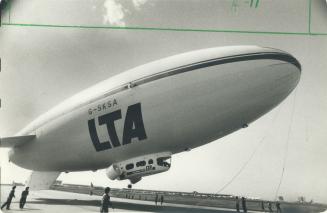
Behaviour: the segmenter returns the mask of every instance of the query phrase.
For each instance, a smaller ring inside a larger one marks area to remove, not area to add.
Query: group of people
[[[111,202],[110,201],[110,197],[109,193],[110,191],[110,187],[106,187],[104,191],[104,195],[102,197],[100,211],[100,213],[105,213],[109,212],[109,207],[114,208]],[[10,207],[12,200],[15,196],[15,192],[16,186],[13,186],[6,201],[1,207],[2,210],[5,206],[8,211],[10,208]],[[20,209],[23,209],[26,202],[27,197],[29,193],[29,187],[26,187],[24,191],[22,191],[21,196],[21,198],[19,204]],[[159,198],[158,194],[156,194],[155,201],[156,206],[158,204]],[[160,200],[161,206],[163,203],[164,199],[163,195],[161,195]]]
[[[109,196],[110,188],[106,187],[104,191],[104,195],[103,195],[101,203],[100,212],[103,213],[109,212],[109,209],[110,205],[113,209],[113,205],[110,201],[110,194]],[[5,203],[1,206],[1,211],[5,206],[8,211],[10,207],[12,200],[15,196],[15,192],[16,186],[13,186]],[[19,205],[20,209],[23,209],[26,202],[27,197],[29,193],[29,187],[26,187],[24,191],[22,191],[20,200]],[[243,211],[243,212],[247,212],[247,207],[246,200],[243,196],[241,199],[241,203]],[[240,213],[240,200],[238,196],[236,198],[236,211]],[[275,203],[277,213],[282,213],[279,201]],[[268,202],[268,212],[273,212],[272,206],[272,202]],[[156,194],[155,199],[155,205],[158,205],[159,200],[159,196],[160,195]],[[262,200],[261,205],[261,207],[262,211],[266,211],[265,206],[265,204]],[[160,197],[160,204],[162,205],[164,201],[164,197],[162,194]]]
[[[241,199],[241,200],[243,212],[247,212],[246,200],[243,196]],[[239,212],[240,212],[240,207],[239,198],[240,197],[236,196],[236,211]]]
[[[160,201],[161,207],[164,201],[164,197],[162,194],[160,197]],[[159,198],[158,194],[156,194],[155,199],[155,204],[156,206],[159,200]]]
[[[243,212],[247,212],[247,209],[246,200],[243,196],[241,199],[241,201]],[[240,203],[239,198],[240,197],[236,196],[236,211],[239,212],[240,212]],[[276,211],[277,213],[281,213],[282,212],[281,207],[279,202],[277,202],[275,203],[276,207]],[[268,202],[268,212],[273,212],[272,205],[272,203],[270,202]],[[264,201],[261,201],[261,210],[265,212],[266,212],[265,205]]]
[[[109,212],[109,206],[110,208],[110,205],[113,210],[114,208],[111,202],[110,201],[110,194],[109,196],[110,188],[108,187],[106,187],[104,191],[105,192],[103,196],[102,197],[101,205],[100,209],[100,213],[105,213]],[[155,199],[155,205],[158,205],[159,200],[159,196],[160,195],[156,194]],[[162,207],[164,201],[164,197],[162,194],[160,197],[160,203]]]
[[[15,196],[15,192],[16,186],[13,186],[5,203],[1,206],[1,211],[5,206],[8,211],[10,208],[10,207],[12,200]],[[23,209],[26,202],[27,197],[29,193],[29,187],[26,187],[24,191],[22,191],[20,200],[19,205],[20,209]]]
[[[276,212],[279,213],[281,213],[282,212],[281,207],[279,202],[277,201],[275,204],[276,208]],[[272,203],[270,202],[268,202],[268,212],[273,212],[272,205]],[[263,200],[261,203],[261,207],[262,211],[266,212],[264,211],[266,211],[265,206],[265,204]]]

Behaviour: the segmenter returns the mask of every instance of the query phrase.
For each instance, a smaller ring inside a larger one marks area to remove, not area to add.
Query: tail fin
[[[33,171],[30,176],[28,180],[26,185],[31,188],[29,189],[32,190],[45,190],[50,188],[51,186],[56,180],[60,174],[62,172],[47,172]]]
[[[8,148],[18,146],[20,146],[36,138],[36,135],[25,135],[27,136],[22,136],[6,137],[0,138],[0,149],[1,147]]]

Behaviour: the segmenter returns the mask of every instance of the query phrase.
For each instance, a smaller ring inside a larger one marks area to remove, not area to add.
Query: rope
[[[283,166],[282,170],[281,175],[278,186],[275,193],[275,200],[277,200],[277,196],[280,189],[281,184],[284,177],[285,170],[287,158],[289,146],[289,142],[291,130],[294,118],[295,105],[297,90],[295,90],[293,101],[293,105],[292,108],[290,124],[289,124],[287,137],[285,146],[286,146],[285,150],[285,154],[283,160]]]
[[[262,145],[266,138],[267,137],[269,128],[268,128],[265,134],[259,142],[258,144],[252,153],[249,158],[241,167],[235,174],[231,179],[231,180],[226,183],[222,188],[220,188],[216,194],[219,194],[233,182],[243,171],[249,163],[252,160],[260,146]],[[279,107],[278,111],[277,112],[272,121],[272,123],[274,123],[280,112],[282,107]]]
[[[256,152],[260,146],[261,144],[262,146],[264,139],[265,141],[266,136],[266,134],[260,141],[255,149],[252,153],[250,157],[242,166],[238,171],[231,179],[231,180],[226,183],[216,194],[219,194],[226,188],[239,176],[249,163],[255,155]]]

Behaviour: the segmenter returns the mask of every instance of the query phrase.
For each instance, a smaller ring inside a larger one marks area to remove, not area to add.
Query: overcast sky
[[[173,156],[172,167],[168,172],[144,178],[135,188],[184,191],[217,192],[233,177],[256,150],[252,158],[236,179],[220,193],[243,195],[268,199],[273,199],[280,181],[283,164],[285,158],[285,172],[278,195],[293,200],[302,195],[308,198],[327,203],[327,172],[326,167],[327,157],[326,134],[327,120],[327,62],[326,58],[327,46],[327,35],[307,35],[309,28],[309,9],[308,0],[261,0],[256,8],[244,0],[177,0],[173,1],[153,0],[130,0],[126,1],[112,0],[15,0],[10,11],[5,11],[2,18],[5,23],[24,23],[29,24],[138,27],[247,31],[298,33],[294,34],[246,33],[140,30],[94,29],[87,28],[27,27],[3,25],[0,29],[0,54],[2,61],[2,69],[0,75],[0,95],[2,102],[0,113],[0,137],[13,135],[38,116],[72,95],[94,84],[133,67],[161,58],[188,51],[205,48],[230,45],[256,45],[272,47],[287,51],[296,57],[302,65],[302,73],[301,80],[296,90],[277,108],[248,127],[219,140],[185,153]],[[95,173],[90,172],[63,174],[60,179],[70,183],[88,184],[92,181],[96,185],[118,187],[126,187],[128,182],[110,181],[102,170]],[[327,8],[325,0],[313,0],[311,22],[310,26],[311,32],[327,33]],[[29,172],[6,162],[6,150],[1,149],[1,182],[24,182]]]

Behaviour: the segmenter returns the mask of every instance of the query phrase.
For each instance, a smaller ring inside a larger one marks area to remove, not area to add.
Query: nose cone
[[[243,97],[239,97],[240,102],[248,109],[241,115],[248,118],[243,120],[259,117],[272,109],[284,100],[296,87],[299,82],[301,75],[301,64],[295,57],[285,52],[271,49],[270,53],[265,52],[257,56],[258,58],[243,64],[242,78],[240,79],[239,84],[243,84],[243,86],[239,88]],[[248,115],[249,117],[245,116],[244,114]]]
[[[294,70],[294,66],[292,70],[293,74],[292,74],[295,80],[295,84],[293,89],[295,88],[300,80],[301,75],[302,71],[302,68],[300,63],[297,59],[292,56],[289,56],[293,58],[293,61],[290,63],[292,64],[297,68],[295,69]]]
[[[270,72],[270,74],[266,73],[271,79],[267,86],[271,88],[272,92],[272,98],[275,96],[283,99],[289,95],[293,91],[297,85],[300,79],[302,70],[300,62],[296,58],[289,54],[284,52],[279,52],[281,53],[276,53],[276,56],[272,57],[271,63],[267,68]]]
[[[206,82],[212,83],[216,89],[214,94],[210,91],[206,91],[209,97],[216,102],[213,106],[212,111],[206,110],[205,113],[212,115],[217,113],[217,120],[225,120],[221,124],[217,123],[212,125],[221,129],[227,127],[229,133],[236,128],[248,123],[252,122],[271,110],[279,104],[296,88],[301,76],[301,64],[297,59],[288,53],[270,48],[257,48],[255,52],[237,54],[224,58],[224,63],[220,62],[220,64],[215,67],[217,70],[208,68],[208,76]],[[205,73],[201,72],[201,76],[197,77],[195,81],[203,77]]]
[[[272,59],[274,59],[279,60],[281,65],[283,64],[285,66],[284,68],[285,70],[290,69],[290,72],[293,72],[293,75],[297,77],[298,81],[300,80],[301,72],[302,72],[302,68],[300,62],[294,57],[290,54],[285,52],[279,51],[281,52],[275,52],[276,56],[272,57]],[[293,68],[292,66],[293,64]],[[289,65],[291,66],[288,66]]]

